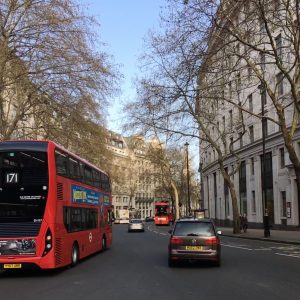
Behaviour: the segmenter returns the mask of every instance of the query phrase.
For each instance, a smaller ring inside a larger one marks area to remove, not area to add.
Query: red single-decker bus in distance
[[[162,202],[155,202],[155,212],[154,223],[157,225],[169,225],[172,220],[172,215],[170,206],[169,202],[165,201],[160,201]]]
[[[80,259],[111,246],[112,242],[112,213],[110,183],[108,175],[88,162],[51,141],[2,141],[0,145],[0,269],[24,269],[28,267],[38,267],[42,269],[52,269],[76,264]]]

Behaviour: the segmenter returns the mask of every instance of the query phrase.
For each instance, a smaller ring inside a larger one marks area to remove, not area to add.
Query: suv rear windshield
[[[195,235],[200,236],[214,236],[215,234],[214,228],[212,223],[208,222],[200,222],[197,221],[193,222],[177,222],[174,230],[173,235],[180,236],[191,236]]]
[[[142,220],[136,219],[132,219],[131,221],[130,219],[130,223],[138,224],[142,223]]]

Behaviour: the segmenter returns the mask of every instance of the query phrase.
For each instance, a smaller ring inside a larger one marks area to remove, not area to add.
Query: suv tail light
[[[176,237],[172,237],[170,241],[171,244],[174,245],[182,245],[183,243],[183,239],[181,238]]]
[[[205,239],[205,245],[219,245],[220,242],[218,237],[212,236],[214,237],[209,237]]]

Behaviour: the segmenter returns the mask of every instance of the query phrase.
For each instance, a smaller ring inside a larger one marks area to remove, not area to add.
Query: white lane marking
[[[238,246],[226,244],[221,243],[222,246],[234,248],[245,250],[252,251],[268,251],[272,250],[268,248],[260,248],[256,249],[244,247],[242,246]]]
[[[274,253],[277,255],[283,256],[296,258],[300,259],[300,256],[297,256],[288,254],[278,253]]]
[[[166,236],[168,236],[168,233],[160,232],[153,229],[152,226],[149,226],[147,227],[148,231],[161,235]]]
[[[243,247],[239,246],[230,245],[221,243],[222,246],[234,248],[246,250],[252,251],[253,249]]]

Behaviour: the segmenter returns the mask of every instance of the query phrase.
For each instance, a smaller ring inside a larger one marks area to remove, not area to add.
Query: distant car
[[[140,231],[144,232],[144,224],[143,220],[139,219],[132,219],[129,221],[128,228],[128,232],[136,231]]]
[[[178,262],[183,260],[190,261],[212,261],[216,266],[220,266],[221,262],[221,249],[219,235],[221,231],[217,232],[212,220],[208,219],[201,219],[188,218],[184,219],[178,219],[175,223],[173,229],[168,232],[171,233],[169,241],[168,252],[168,263],[171,268]]]
[[[129,224],[129,218],[125,217],[124,217],[120,219],[120,224]]]
[[[114,220],[114,224],[120,224],[120,220],[121,219],[117,218]]]
[[[145,220],[145,222],[150,222],[154,221],[154,218],[152,217],[146,217]]]

